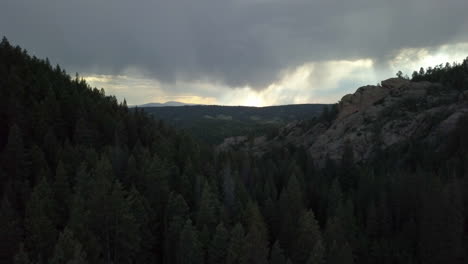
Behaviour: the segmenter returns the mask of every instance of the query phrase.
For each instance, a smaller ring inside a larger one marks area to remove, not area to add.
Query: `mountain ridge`
[[[153,102],[147,103],[139,105],[135,105],[134,107],[176,107],[181,106],[198,105],[196,104],[187,103],[176,101],[168,101],[163,103]]]
[[[261,156],[280,146],[292,145],[305,148],[319,167],[323,167],[328,159],[338,162],[342,159],[347,145],[351,145],[355,162],[364,162],[373,159],[379,152],[414,141],[423,141],[434,146],[436,151],[443,151],[444,145],[442,138],[450,134],[456,127],[459,121],[468,115],[468,91],[449,89],[442,83],[423,80],[418,81],[401,78],[391,78],[381,82],[381,85],[369,85],[358,88],[355,93],[344,95],[336,106],[336,116],[331,120],[317,120],[311,125],[303,121],[290,123],[280,129],[278,135],[269,141],[264,136],[257,137],[249,142],[246,137],[229,138],[217,147],[219,152],[228,149],[248,149]]]

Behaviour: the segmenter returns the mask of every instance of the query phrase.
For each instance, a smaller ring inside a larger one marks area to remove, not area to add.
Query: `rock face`
[[[244,146],[245,150],[249,148],[260,155],[273,146],[291,144],[307,148],[314,161],[321,167],[327,158],[337,161],[341,159],[345,145],[350,144],[353,148],[355,162],[369,160],[377,150],[383,150],[411,139],[424,140],[430,143],[452,131],[461,117],[468,114],[468,96],[464,93],[446,89],[441,85],[428,82],[412,82],[408,80],[399,78],[392,78],[381,82],[379,86],[365,86],[360,88],[353,94],[345,95],[338,104],[338,115],[331,123],[318,123],[308,129],[303,122],[292,123],[280,130],[279,136],[269,141],[264,139],[249,147]]]
[[[445,90],[442,86],[428,82],[411,82],[405,79],[393,78],[382,82],[381,86],[367,86],[359,88],[354,94],[344,96],[340,102],[338,116],[327,130],[318,137],[309,148],[309,152],[319,165],[323,163],[327,157],[333,160],[341,160],[345,144],[352,144],[355,160],[357,162],[369,159],[376,150],[382,150],[411,139],[429,139],[454,128],[459,118],[468,112],[468,103],[458,101],[459,94],[454,91]]]
[[[222,151],[234,148],[237,146],[244,144],[248,141],[248,138],[245,136],[238,136],[236,137],[230,137],[225,139],[223,143],[218,146],[218,151]]]

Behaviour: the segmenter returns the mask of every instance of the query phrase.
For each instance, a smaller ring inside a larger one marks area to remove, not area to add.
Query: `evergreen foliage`
[[[448,147],[437,155],[423,142],[413,142],[375,158],[377,162],[355,165],[351,145],[347,145],[341,163],[327,162],[325,168],[319,169],[304,149],[288,146],[277,149],[260,157],[243,151],[215,152],[187,135],[153,119],[138,108],[129,108],[114,97],[88,85],[83,79],[70,77],[61,67],[50,65],[49,61],[32,57],[23,49],[13,46],[4,38],[0,44],[0,237],[0,263],[228,263],[276,263],[466,263],[468,248],[468,140],[468,118],[463,118],[448,139]],[[442,82],[444,89],[468,90],[468,60],[462,63],[420,70],[413,75],[413,81]],[[329,123],[336,117],[337,109],[335,104],[314,121]]]

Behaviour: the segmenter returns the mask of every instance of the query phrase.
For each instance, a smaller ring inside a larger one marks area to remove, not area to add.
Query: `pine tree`
[[[374,202],[372,202],[368,210],[367,221],[366,225],[367,233],[367,241],[368,243],[365,251],[367,255],[368,261],[371,263],[379,263],[380,256],[380,249],[379,240],[381,236],[381,232],[380,230],[382,226],[380,225],[376,207]]]
[[[235,185],[231,170],[230,163],[226,163],[224,166],[222,174],[222,181],[223,199],[224,205],[230,213],[232,210],[232,208],[234,204],[235,194],[235,189],[234,191]]]
[[[92,229],[92,225],[94,221],[93,211],[91,211],[91,200],[94,191],[93,188],[94,186],[92,178],[90,174],[87,170],[87,165],[83,162],[78,169],[76,177],[76,182],[73,195],[71,199],[70,215],[68,227],[74,234],[78,241],[86,241],[83,245],[83,251],[87,253],[87,259],[91,262],[97,262],[101,255],[102,247],[98,239],[97,234],[94,233]]]
[[[279,232],[282,215],[281,215],[279,210],[277,201],[273,201],[270,197],[265,202],[263,209],[265,220],[271,232],[272,237],[279,237],[278,232]]]
[[[32,176],[30,180],[30,185],[34,186],[39,183],[40,180],[42,176],[39,174],[43,171],[45,171],[48,176],[49,172],[49,168],[43,151],[36,145],[34,145],[31,149],[31,172]]]
[[[203,256],[201,246],[199,241],[197,232],[192,224],[190,219],[186,221],[186,222],[181,232],[179,241],[178,245],[177,256],[177,263],[182,264],[199,264],[203,263]]]
[[[129,158],[127,164],[127,168],[125,176],[122,181],[122,183],[126,185],[130,185],[135,184],[135,182],[138,176],[137,176],[139,172],[137,166],[136,160],[132,153]]]
[[[32,193],[26,209],[26,218],[27,246],[31,249],[32,257],[40,261],[46,260],[52,253],[57,235],[57,231],[53,223],[55,216],[53,198],[51,189],[46,179],[42,178],[41,182],[35,187]],[[43,259],[39,259],[40,256]]]
[[[355,173],[354,162],[354,152],[352,144],[348,141],[346,141],[344,145],[343,156],[342,155],[341,166],[341,170],[339,176],[340,185],[342,188],[344,192],[346,192],[351,189],[354,189],[357,183],[356,172]]]
[[[341,213],[339,208],[343,208],[339,204],[336,216],[328,220],[326,230],[325,232],[326,256],[327,263],[354,263],[354,258],[353,251],[349,243],[346,238],[347,230],[345,230],[345,223],[347,220],[340,217]]]
[[[42,144],[42,148],[46,157],[46,159],[52,170],[56,165],[59,146],[59,142],[58,141],[54,130],[52,126],[50,127],[49,127],[47,132],[44,137]]]
[[[267,263],[268,251],[268,235],[266,227],[257,205],[253,203],[250,203],[247,208],[248,233],[245,238],[245,256],[246,263],[257,264]]]
[[[113,186],[109,199],[109,204],[112,210],[106,220],[109,221],[107,227],[108,231],[111,235],[111,241],[113,241],[107,249],[110,250],[110,254],[113,255],[114,262],[131,262],[135,257],[140,248],[141,235],[138,223],[131,211],[130,206],[130,201],[125,197],[127,196],[120,183],[117,181]]]
[[[102,252],[98,253],[103,255],[106,261],[131,261],[134,257],[139,248],[141,236],[137,222],[130,209],[130,202],[127,198],[127,193],[123,188],[119,181],[112,182],[113,171],[109,161],[104,155],[96,166],[94,171],[95,177],[91,185],[91,190],[88,201],[85,201],[85,209],[87,206],[89,217],[89,227],[94,233],[99,242]]]
[[[341,186],[337,178],[335,178],[330,188],[328,198],[327,213],[327,217],[330,219],[336,216],[337,215],[338,207],[342,204],[343,200],[343,194],[341,188]]]
[[[225,263],[226,261],[227,251],[229,239],[229,235],[228,232],[224,226],[222,222],[216,227],[216,231],[208,249],[208,263],[214,264],[221,263]]]
[[[69,264],[85,264],[89,263],[86,259],[86,255],[82,250],[81,245],[77,244],[74,249],[73,258],[66,263]]]
[[[26,167],[25,152],[22,134],[19,127],[15,124],[10,127],[7,144],[4,149],[2,160],[2,165],[7,179],[1,179],[0,186],[0,191],[6,190],[5,187],[7,183],[11,184],[11,192],[12,196],[8,197],[14,208],[24,208],[28,185],[26,176],[27,174]]]
[[[55,176],[55,180],[53,185],[55,201],[57,205],[57,219],[54,219],[59,227],[63,227],[67,221],[69,212],[68,211],[70,200],[71,189],[70,186],[67,173],[65,170],[63,163],[59,161],[56,171]]]
[[[157,214],[163,214],[164,205],[166,205],[169,194],[168,171],[163,161],[162,161],[156,156],[151,159],[151,162],[146,165],[145,171],[143,175],[143,180],[140,185],[137,185],[137,187],[148,200],[153,208]]]
[[[421,255],[421,260],[425,263],[462,263],[462,247],[463,221],[461,196],[458,182],[451,184],[444,188],[438,178],[427,185],[423,206],[420,233],[420,246],[419,251]]]
[[[425,75],[425,71],[423,67],[421,67],[419,71],[419,75],[421,76]]]
[[[1,203],[0,210],[0,237],[2,238],[0,241],[0,263],[11,263],[15,254],[18,250],[21,239],[22,234],[20,226],[20,219],[8,199],[7,195],[5,193]]]
[[[177,253],[177,249],[179,241],[180,233],[183,228],[185,223],[188,218],[189,209],[183,197],[179,194],[171,193],[169,197],[167,208],[166,210],[165,231],[164,251],[165,263],[172,263],[176,262]]]
[[[333,253],[329,255],[327,259],[327,263],[332,264],[350,264],[354,263],[353,255],[352,252],[351,248],[347,242],[344,242],[346,243],[340,245],[336,243],[336,241],[331,245],[330,252],[332,252]]]
[[[464,256],[463,250],[464,228],[464,224],[465,220],[464,218],[463,211],[462,192],[460,188],[461,184],[458,179],[455,179],[444,188],[444,202],[445,204],[443,214],[445,216],[446,226],[447,245],[451,245],[445,249],[445,253],[449,256],[448,260],[452,263],[462,263],[467,260],[463,258],[468,256]]]
[[[86,263],[86,254],[82,251],[82,247],[80,243],[76,240],[71,230],[66,227],[62,233],[61,233],[55,246],[54,254],[49,263],[53,264],[70,263]]]
[[[138,231],[141,236],[139,248],[140,248],[140,252],[134,256],[137,263],[145,263],[154,262],[155,257],[153,253],[153,249],[161,246],[159,243],[160,237],[155,236],[160,234],[158,234],[158,229],[160,225],[159,221],[155,223],[154,217],[155,219],[154,213],[147,200],[140,194],[136,188],[132,188],[129,193],[127,198],[129,205],[131,215],[133,215],[135,219],[135,223],[138,227]]]
[[[304,204],[302,192],[296,177],[293,174],[289,179],[288,183],[287,188],[282,191],[280,198],[280,211],[282,215],[281,223],[280,240],[281,244],[284,245],[286,252],[290,253],[292,249],[293,242],[296,231],[297,223],[301,214],[304,209]]]
[[[286,264],[286,259],[284,255],[284,253],[279,244],[279,243],[278,239],[273,245],[270,255],[270,264]]]
[[[244,252],[244,242],[245,236],[243,226],[239,223],[238,223],[232,228],[231,232],[228,249],[227,254],[227,258],[226,263],[229,264],[238,264],[245,263],[244,258],[243,260]]]
[[[294,244],[293,251],[293,261],[297,263],[306,263],[312,253],[315,255],[313,260],[319,261],[324,259],[324,252],[320,252],[320,247],[317,245],[322,243],[322,238],[319,226],[312,211],[310,210],[303,214],[299,220],[297,233],[296,234],[296,240]],[[317,250],[314,253],[314,249]]]
[[[357,247],[360,237],[360,233],[358,229],[353,203],[351,199],[347,199],[344,203],[339,203],[337,210],[337,217],[340,221],[343,227],[344,231],[344,235],[346,240],[353,249]]]
[[[4,151],[3,156],[3,167],[5,171],[10,178],[11,179],[20,179],[25,177],[24,173],[24,167],[25,157],[23,140],[20,129],[17,125],[13,125],[10,127],[7,144]]]
[[[199,208],[197,218],[197,225],[199,229],[203,228],[204,226],[208,227],[210,231],[213,230],[214,232],[214,226],[217,221],[217,206],[216,198],[214,195],[208,182],[205,182],[203,189]]]
[[[14,264],[30,264],[34,262],[31,262],[27,253],[24,248],[24,246],[21,242],[18,253],[14,256]]]
[[[210,243],[212,239],[213,234],[205,224],[202,229],[198,233],[198,239],[200,243],[202,254],[203,258],[207,260],[208,258],[207,254],[209,249]]]
[[[83,117],[76,122],[74,133],[74,137],[73,137],[75,144],[80,145],[92,146],[93,145],[95,141],[94,136],[92,131],[88,126],[87,122]]]
[[[318,240],[314,247],[313,248],[306,263],[309,264],[321,264],[325,263],[325,258],[324,260],[325,252],[326,252],[322,240]]]

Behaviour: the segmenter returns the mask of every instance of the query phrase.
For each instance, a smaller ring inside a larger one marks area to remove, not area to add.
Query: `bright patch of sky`
[[[389,60],[387,65],[378,66],[370,59],[322,61],[306,63],[293,68],[283,70],[277,79],[261,89],[254,89],[248,86],[240,87],[229,87],[222,83],[212,82],[208,80],[191,81],[177,80],[172,83],[167,83],[154,79],[147,78],[136,69],[127,70],[120,75],[84,75],[85,79],[93,86],[105,89],[107,94],[113,94],[120,100],[126,99],[129,105],[135,105],[153,102],[180,101],[185,103],[231,105],[264,106],[273,105],[311,103],[334,103],[340,100],[345,94],[352,93],[361,86],[370,84],[374,85],[387,78],[394,77],[398,69],[409,76],[413,71],[448,62],[460,62],[468,56],[468,42],[436,47],[420,48],[407,48],[400,50]]]

